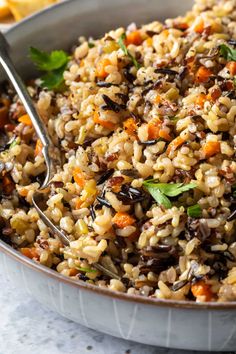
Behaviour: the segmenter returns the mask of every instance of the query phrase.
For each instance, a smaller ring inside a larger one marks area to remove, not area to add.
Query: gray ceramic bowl
[[[213,303],[203,304],[157,300],[117,293],[66,278],[51,270],[37,264],[26,258],[2,242],[0,242],[0,269],[17,286],[25,288],[29,294],[45,305],[72,320],[99,331],[115,336],[147,344],[176,348],[210,351],[219,351],[236,350],[236,303],[222,304]],[[105,0],[72,0],[58,5],[53,9],[47,10],[24,21],[16,26],[7,33],[7,37],[13,48],[12,55],[19,70],[25,78],[34,75],[33,67],[27,59],[28,46],[32,45],[44,49],[69,48],[76,40],[79,35],[100,35],[109,29],[128,24],[133,21],[140,23],[177,15],[191,7],[191,0],[121,0],[117,1]]]

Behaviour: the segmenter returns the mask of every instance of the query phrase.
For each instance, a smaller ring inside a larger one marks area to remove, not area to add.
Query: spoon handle
[[[30,96],[26,87],[18,73],[8,53],[8,44],[3,34],[0,31],[0,63],[12,84],[16,91],[23,105],[31,120],[37,135],[41,142],[43,146],[42,151],[47,167],[47,172],[45,180],[43,184],[42,188],[46,187],[52,175],[52,162],[50,156],[50,147],[52,147],[51,139],[50,139],[44,124],[36,110],[33,102]]]
[[[31,119],[33,125],[38,136],[42,143],[46,147],[51,143],[44,125],[35,108],[31,98],[28,92],[26,87],[21,78],[17,72],[13,63],[8,53],[8,44],[3,34],[0,31],[0,62],[9,79],[14,87],[27,112]]]

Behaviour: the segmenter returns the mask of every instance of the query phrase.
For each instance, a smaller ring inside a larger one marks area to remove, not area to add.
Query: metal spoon
[[[45,180],[39,190],[43,190],[48,187],[55,170],[54,162],[53,145],[44,124],[38,114],[35,108],[27,89],[24,84],[16,70],[13,63],[8,54],[8,50],[9,46],[3,34],[0,31],[0,62],[9,79],[14,87],[31,120],[37,135],[41,142],[43,146],[42,151],[45,161],[46,165],[46,173]],[[65,245],[69,245],[69,240],[47,217],[42,211],[39,207],[37,203],[41,197],[41,193],[35,192],[32,199],[33,204],[43,221],[60,239]]]
[[[55,148],[42,121],[37,112],[30,96],[22,80],[17,72],[13,63],[8,53],[9,46],[3,34],[0,31],[0,62],[9,79],[14,87],[28,115],[29,115],[37,135],[41,142],[43,147],[42,150],[46,165],[46,175],[43,183],[39,190],[34,193],[32,199],[33,204],[43,222],[47,225],[53,234],[56,234],[64,245],[68,246],[70,242],[69,238],[57,227],[56,227],[40,208],[40,203],[42,199],[44,191],[49,187],[50,183],[60,159],[59,158]],[[120,279],[120,277],[96,262],[93,266],[97,269],[111,277],[111,278]]]

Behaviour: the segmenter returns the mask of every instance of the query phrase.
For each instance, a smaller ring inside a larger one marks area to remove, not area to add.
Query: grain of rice
[[[42,177],[46,170],[42,154],[35,152],[36,137],[31,126],[18,122],[18,111],[24,110],[17,96],[13,97],[11,90],[6,93],[10,100],[10,123],[14,125],[14,133],[3,129],[6,141],[11,141],[0,154],[0,167],[2,195],[0,210],[2,233],[15,248],[33,248],[38,256],[33,259],[48,267],[55,267],[61,274],[114,290],[145,296],[154,296],[161,299],[185,300],[193,297],[191,282],[200,279],[208,286],[212,295],[211,300],[228,301],[236,300],[236,288],[235,203],[236,163],[234,159],[236,143],[235,135],[236,101],[234,86],[234,78],[227,64],[227,59],[219,49],[222,44],[233,49],[233,42],[228,40],[236,38],[234,18],[236,14],[236,5],[234,0],[196,0],[192,11],[182,17],[166,20],[165,24],[156,21],[140,27],[134,24],[111,31],[99,40],[80,37],[79,44],[73,51],[67,68],[64,73],[65,91],[57,92],[40,88],[40,80],[32,81],[28,89],[55,145],[60,149],[64,165],[58,167],[50,187],[45,214],[66,233],[71,241],[69,246],[64,247],[59,240],[53,237],[32,206],[32,194],[39,188]],[[133,31],[138,31],[142,39],[141,44],[130,43],[127,50],[137,61],[141,68],[135,66],[132,59],[119,47],[118,40],[124,32],[128,37]],[[125,280],[108,279],[107,275],[93,269],[96,262]],[[194,183],[195,187],[173,195],[168,190],[173,183],[181,187]],[[143,185],[145,179],[153,179],[164,187],[164,193],[156,187],[151,191]],[[209,71],[209,77],[200,77],[201,66]],[[224,280],[218,265],[220,259],[224,265]],[[197,296],[194,301],[207,301],[206,296]],[[195,32],[199,26],[204,22],[203,31]],[[181,288],[174,289],[170,284],[177,285],[181,283]],[[187,30],[177,29],[184,25],[189,25]],[[92,272],[78,270],[91,268]],[[95,45],[90,48],[90,41]],[[118,218],[118,225],[113,222]]]

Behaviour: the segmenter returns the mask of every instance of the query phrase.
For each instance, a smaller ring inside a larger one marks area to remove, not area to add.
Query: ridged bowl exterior
[[[41,303],[65,317],[95,330],[117,337],[142,343],[164,347],[208,351],[223,351],[236,350],[236,309],[235,304],[230,307],[204,306],[188,303],[184,304],[164,301],[149,301],[144,298],[128,296],[101,290],[72,281],[26,259],[20,255],[15,254],[5,246],[0,245],[0,268],[3,274],[16,286],[25,288],[26,292]]]

